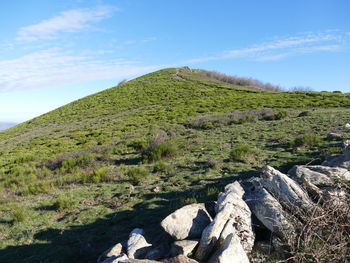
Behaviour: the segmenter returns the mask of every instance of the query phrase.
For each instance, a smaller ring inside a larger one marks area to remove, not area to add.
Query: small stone
[[[183,255],[187,256],[192,253],[197,246],[199,242],[199,240],[180,240],[182,241],[177,241],[173,243],[171,248],[170,255],[173,257],[175,257],[179,255]]]

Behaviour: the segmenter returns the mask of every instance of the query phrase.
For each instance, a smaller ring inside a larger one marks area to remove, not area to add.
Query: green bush
[[[168,158],[173,156],[177,153],[177,148],[175,144],[170,142],[171,141],[166,140],[166,135],[163,133],[157,133],[153,139],[149,141],[148,146],[142,149],[141,153],[144,160],[148,162],[158,161],[164,158]]]
[[[290,147],[294,149],[301,147],[309,146],[313,146],[317,145],[322,141],[321,137],[316,135],[312,133],[305,133],[307,134],[303,134],[296,137],[290,142]]]
[[[310,116],[311,114],[311,112],[309,111],[305,111],[301,112],[298,116],[299,117]]]
[[[14,208],[12,212],[12,219],[14,223],[19,223],[24,222],[27,218],[27,212],[25,208],[21,207],[16,207],[18,208]]]
[[[82,175],[82,179],[83,183],[94,183],[105,182],[110,180],[109,174],[109,170],[106,168],[101,168],[96,170],[95,170],[90,173],[86,173]]]
[[[163,173],[168,174],[172,173],[173,169],[174,169],[172,165],[161,160],[154,164],[153,171],[154,172],[159,172]]]
[[[127,173],[127,175],[130,181],[134,184],[140,184],[143,180],[149,176],[149,172],[145,169],[141,167],[133,167],[135,168],[130,168]]]
[[[244,145],[236,145],[231,149],[229,157],[230,157],[230,160],[234,161],[247,162],[247,163],[251,162],[253,158],[257,155],[257,151],[256,149],[251,147],[252,146]]]
[[[72,197],[68,196],[59,196],[53,203],[53,208],[57,211],[61,211],[68,210],[74,207],[75,202]]]

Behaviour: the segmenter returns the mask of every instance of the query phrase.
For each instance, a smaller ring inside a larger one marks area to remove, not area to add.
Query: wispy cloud
[[[21,41],[27,41],[46,40],[53,39],[57,38],[60,33],[75,32],[91,28],[93,24],[98,22],[111,16],[111,14],[117,10],[115,7],[105,6],[101,6],[96,8],[75,9],[62,12],[56,16],[40,22],[40,23],[20,28],[17,34],[16,40]]]
[[[92,55],[72,55],[72,52],[64,51],[56,48],[46,50],[33,53],[27,55],[16,59],[0,61],[0,92],[7,92],[11,91],[44,88],[92,81],[110,79],[117,79],[130,77],[141,74],[161,68],[163,65],[144,66],[132,61],[128,61],[117,59],[111,59],[105,60],[99,59]]]
[[[257,61],[263,61],[280,60],[294,55],[318,52],[331,52],[340,51],[343,47],[348,45],[350,39],[348,33],[344,33],[337,31],[326,31],[328,32],[314,33],[305,33],[290,37],[278,38],[268,42],[256,44],[246,48],[228,50],[219,54],[213,56],[201,57],[188,60],[187,63],[196,63],[216,60],[231,59],[247,59]]]

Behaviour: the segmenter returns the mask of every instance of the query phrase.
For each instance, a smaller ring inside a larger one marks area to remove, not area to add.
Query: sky
[[[350,1],[346,0],[202,0],[52,0],[5,0],[0,2],[0,122],[23,122],[75,100],[114,86],[124,79],[130,79],[162,68],[186,66],[216,71],[235,76],[250,77],[277,85],[285,89],[296,87],[310,88],[316,91],[335,91],[350,92]]]

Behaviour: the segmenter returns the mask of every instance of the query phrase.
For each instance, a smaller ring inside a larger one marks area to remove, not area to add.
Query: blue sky
[[[120,80],[132,78],[161,68],[184,66],[214,70],[233,75],[254,78],[281,86],[287,89],[296,86],[310,87],[314,90],[321,90],[350,92],[350,2],[346,0],[236,0],[180,0],[174,1],[152,0],[13,0],[0,2],[0,121],[12,121],[19,122],[27,120],[82,97],[116,85]]]

